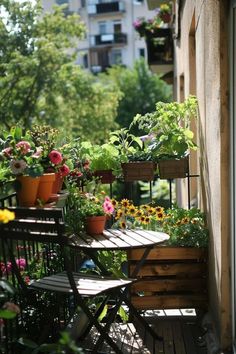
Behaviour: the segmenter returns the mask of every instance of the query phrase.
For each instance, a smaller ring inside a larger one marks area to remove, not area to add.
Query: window
[[[98,23],[99,29],[99,34],[103,35],[101,34],[106,34],[107,32],[107,23],[104,21],[102,21]]]
[[[83,57],[83,66],[84,68],[88,68],[88,54],[84,54]]]
[[[120,20],[116,20],[114,21],[113,22],[113,32],[116,33],[121,33],[122,31],[122,27],[121,22]]]
[[[68,4],[69,2],[69,0],[56,0],[56,3],[59,5]]]
[[[122,64],[122,50],[120,49],[114,49],[111,51],[110,64],[113,65],[118,65]]]
[[[143,48],[139,48],[139,57],[145,57],[145,49]]]

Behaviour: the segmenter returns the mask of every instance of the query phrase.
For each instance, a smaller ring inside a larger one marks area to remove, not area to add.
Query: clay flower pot
[[[91,235],[95,235],[102,234],[105,228],[106,220],[106,215],[101,215],[103,216],[95,216],[87,217],[85,223],[85,227],[87,234]]]
[[[52,193],[55,194],[59,193],[61,191],[64,179],[65,178],[61,175],[62,174],[58,172],[56,173],[55,174],[55,181],[53,183],[52,189]]]
[[[36,202],[38,190],[40,179],[40,177],[34,177],[26,176],[22,175],[24,176],[18,176],[17,175],[16,180],[20,183],[19,190],[17,190],[17,195],[19,206],[25,206],[27,207],[34,206]]]
[[[55,180],[55,173],[44,173],[40,178],[39,186],[37,195],[37,199],[41,200],[44,204],[45,203],[49,200],[52,193],[52,190],[53,184]]]

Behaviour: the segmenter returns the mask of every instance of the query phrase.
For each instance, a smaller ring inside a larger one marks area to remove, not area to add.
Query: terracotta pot
[[[44,203],[46,203],[49,199],[52,193],[52,190],[53,184],[55,180],[55,173],[45,173],[47,174],[43,174],[40,178],[39,186],[37,195],[37,199],[39,199]]]
[[[58,172],[59,173],[55,173],[55,180],[52,187],[52,193],[55,194],[59,193],[61,191],[64,179],[64,177]]]
[[[86,218],[85,227],[87,233],[91,235],[95,235],[102,234],[105,228],[106,220],[106,216],[104,215],[102,216],[94,216],[88,217]]]
[[[17,176],[16,179],[20,184],[18,192],[17,190],[17,195],[19,206],[34,206],[36,202],[38,190],[40,179],[40,177],[21,176]]]

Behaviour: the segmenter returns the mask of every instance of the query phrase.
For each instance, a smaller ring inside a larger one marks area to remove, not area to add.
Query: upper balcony
[[[124,2],[119,0],[115,1],[106,2],[102,3],[98,3],[98,0],[93,0],[95,1],[89,1],[87,8],[88,14],[89,15],[93,16],[96,15],[101,15],[109,13],[110,14],[115,13],[124,12],[125,10]]]
[[[123,45],[127,44],[127,34],[123,33],[112,33],[108,34],[91,35],[90,40],[91,47],[102,46],[119,44],[120,45],[124,44]]]

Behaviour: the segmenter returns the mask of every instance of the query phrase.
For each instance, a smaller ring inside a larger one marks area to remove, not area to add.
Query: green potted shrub
[[[197,146],[194,141],[194,134],[190,128],[190,123],[192,119],[196,119],[197,115],[197,100],[195,96],[189,96],[183,103],[175,102],[167,103],[159,102],[157,103],[155,112],[145,114],[143,116],[139,114],[135,116],[131,126],[137,124],[139,129],[148,133],[152,138],[148,148],[149,148],[151,156],[158,161],[158,165],[160,178],[185,178],[188,171],[188,155],[190,149],[196,150]],[[182,167],[182,171],[178,172],[178,166]],[[167,169],[170,163],[170,171]]]
[[[119,152],[119,161],[120,161],[124,179],[127,182],[142,180],[149,181],[153,180],[155,171],[156,165],[151,159],[150,150],[147,150],[145,145],[141,138],[137,137],[130,133],[129,129],[122,128],[111,133],[110,139],[110,143],[115,145]]]

